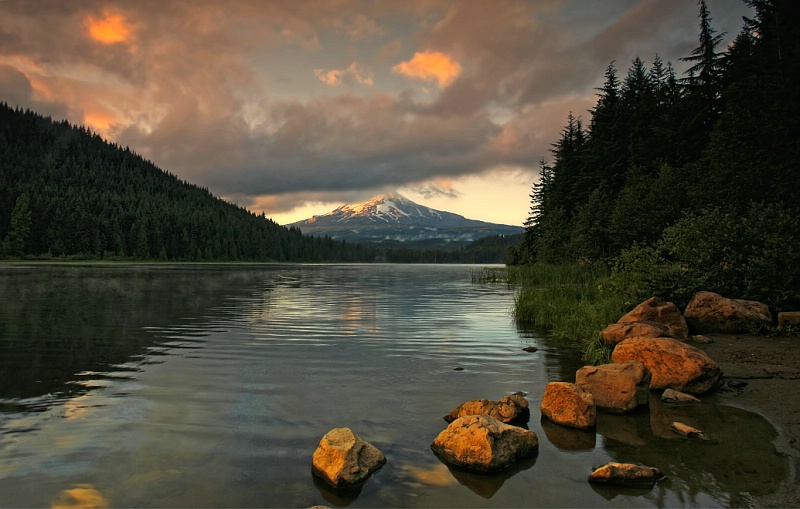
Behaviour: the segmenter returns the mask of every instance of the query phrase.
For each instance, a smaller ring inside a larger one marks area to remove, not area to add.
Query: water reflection
[[[246,271],[219,271],[215,277],[207,277],[214,272],[206,269],[199,278],[198,268],[189,266],[81,266],[13,265],[0,269],[0,399],[28,399],[48,394],[79,395],[88,389],[79,381],[83,375],[108,372],[110,367],[128,362],[131,358],[146,354],[151,356],[160,354],[159,345],[166,345],[172,338],[159,332],[189,318],[208,315],[209,309],[222,309],[225,302],[234,293],[248,292],[251,284]],[[168,344],[169,348],[185,347],[192,338],[198,339],[208,334],[207,323],[188,323],[179,334],[181,344]]]
[[[536,463],[538,455],[533,456],[517,461],[507,468],[497,473],[480,473],[471,471],[449,464],[444,459],[439,458],[456,481],[484,499],[490,499],[499,491],[507,480],[521,472],[531,469]]]
[[[51,509],[97,509],[109,507],[109,502],[95,487],[89,484],[81,484],[61,492],[51,505]]]
[[[580,363],[580,350],[516,328],[509,314],[514,295],[508,289],[470,284],[469,268],[410,266],[85,266],[4,265],[0,267],[0,507],[50,506],[68,489],[92,489],[116,506],[163,506],[307,507],[319,504],[383,507],[668,506],[738,506],[788,478],[788,461],[774,453],[775,430],[759,416],[728,408],[658,407],[624,416],[601,415],[595,433],[555,427],[536,414],[547,381],[572,381]],[[526,391],[533,417],[527,426],[540,437],[540,455],[498,475],[479,475],[450,468],[436,459],[428,446],[445,425],[440,417],[465,400],[498,398],[517,391]],[[314,486],[309,465],[320,435],[339,426],[354,427],[385,453],[390,462],[356,493],[336,494]],[[599,492],[585,481],[592,467],[613,459],[656,465],[671,477],[647,493]],[[673,418],[709,432],[712,442],[696,443],[671,435],[663,425]],[[521,351],[528,344],[540,348],[535,354]]]
[[[338,507],[345,507],[350,505],[357,500],[362,490],[363,485],[345,488],[335,488],[317,476],[312,473],[311,476],[314,487],[315,487],[326,502]]]
[[[790,475],[790,466],[787,458],[776,451],[774,443],[777,433],[773,426],[760,415],[731,406],[707,404],[677,404],[663,403],[655,393],[651,395],[649,411],[641,411],[625,415],[598,414],[597,431],[603,438],[603,447],[616,461],[640,463],[660,468],[671,482],[657,485],[656,490],[664,492],[669,491],[683,504],[695,504],[702,493],[714,493],[731,506],[749,506],[755,497],[772,494]],[[676,434],[669,427],[676,421],[685,423],[702,430],[710,437],[710,441],[691,440]],[[610,490],[601,490],[607,495]]]
[[[596,445],[596,434],[594,430],[587,430],[564,426],[555,423],[551,421],[546,417],[542,415],[540,424],[548,441],[560,450],[565,451],[588,451],[594,449]]]

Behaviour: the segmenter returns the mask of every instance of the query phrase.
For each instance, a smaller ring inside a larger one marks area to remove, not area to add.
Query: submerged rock
[[[592,394],[597,408],[612,413],[623,413],[633,410],[639,406],[648,405],[651,375],[648,369],[640,362],[625,362],[627,363],[609,364],[594,366],[584,366],[576,372],[576,385]]]
[[[610,462],[594,470],[590,475],[588,479],[590,483],[615,485],[626,486],[635,486],[652,485],[664,478],[663,474],[658,468],[650,467],[627,463],[620,463]]]
[[[512,394],[505,397],[498,401],[494,401],[486,399],[474,400],[466,402],[461,404],[443,418],[448,422],[452,422],[461,417],[468,415],[488,415],[504,423],[509,423],[514,421],[525,420],[529,417],[528,402],[521,394]]]
[[[629,338],[617,345],[612,354],[613,363],[636,361],[645,365],[652,374],[650,389],[672,389],[693,394],[699,394],[707,392],[717,384],[722,376],[722,371],[718,364],[700,349],[671,338]]]
[[[565,382],[552,382],[547,384],[540,408],[543,415],[557,424],[583,429],[594,427],[596,422],[596,407],[593,395],[574,384]]]
[[[709,437],[702,431],[698,429],[683,423],[677,422],[673,422],[670,428],[674,432],[682,436],[689,438],[693,438],[704,440],[709,440]]]
[[[385,457],[377,448],[365,441],[348,428],[335,428],[326,434],[321,440],[312,457],[312,472],[336,488],[347,488],[362,484],[376,471],[382,467],[387,461]]]
[[[503,423],[496,419],[487,415],[469,415],[457,419],[438,435],[431,445],[432,450],[442,458],[451,464],[468,469],[484,472],[492,472],[504,469],[517,460],[534,455],[538,450],[538,438],[534,432]]]
[[[697,403],[701,402],[701,400],[692,395],[670,389],[667,389],[662,393],[661,400],[665,402],[676,403]]]
[[[692,330],[698,332],[721,332],[728,333],[747,332],[758,327],[772,324],[772,316],[767,305],[763,303],[755,301],[725,298],[718,294],[711,292],[697,292],[685,309],[684,315]]]

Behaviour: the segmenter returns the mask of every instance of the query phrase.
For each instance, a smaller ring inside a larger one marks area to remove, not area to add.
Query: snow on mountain
[[[330,212],[287,225],[299,228],[303,234],[319,236],[329,236],[335,239],[351,242],[390,243],[406,244],[423,242],[427,245],[460,245],[488,235],[513,234],[522,232],[522,227],[495,224],[477,220],[468,219],[460,215],[430,208],[416,203],[396,193],[375,196],[365,202],[354,204],[345,204]]]

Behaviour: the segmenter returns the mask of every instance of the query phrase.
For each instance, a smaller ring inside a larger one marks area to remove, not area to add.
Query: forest
[[[298,229],[288,229],[267,218],[213,196],[208,190],[180,180],[130,150],[108,142],[85,128],[43,117],[33,112],[13,109],[3,102],[0,106],[0,234],[4,257],[163,260],[186,261],[374,261],[376,249],[326,238],[304,237]]]
[[[779,309],[800,306],[800,136],[800,2],[792,0],[744,0],[753,12],[731,45],[722,49],[723,34],[716,32],[706,1],[699,1],[699,45],[682,60],[689,69],[678,76],[672,64],[655,55],[649,65],[637,56],[622,77],[614,61],[607,66],[596,104],[585,121],[581,114],[570,113],[557,141],[551,146],[552,161],[540,160],[538,180],[532,186],[530,211],[522,244],[509,252],[511,264],[550,263],[608,264],[618,284],[630,286],[642,296],[663,295],[683,303],[699,288],[738,297],[762,300]]]

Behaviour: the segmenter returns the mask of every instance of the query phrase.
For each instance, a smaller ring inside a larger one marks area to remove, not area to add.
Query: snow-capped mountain
[[[362,242],[406,245],[423,243],[427,246],[459,246],[489,235],[506,235],[522,233],[523,227],[504,225],[469,219],[457,214],[433,209],[416,203],[396,193],[382,194],[362,203],[342,205],[331,212],[287,225],[299,228],[303,234],[319,236],[329,236],[335,239],[351,242]]]

